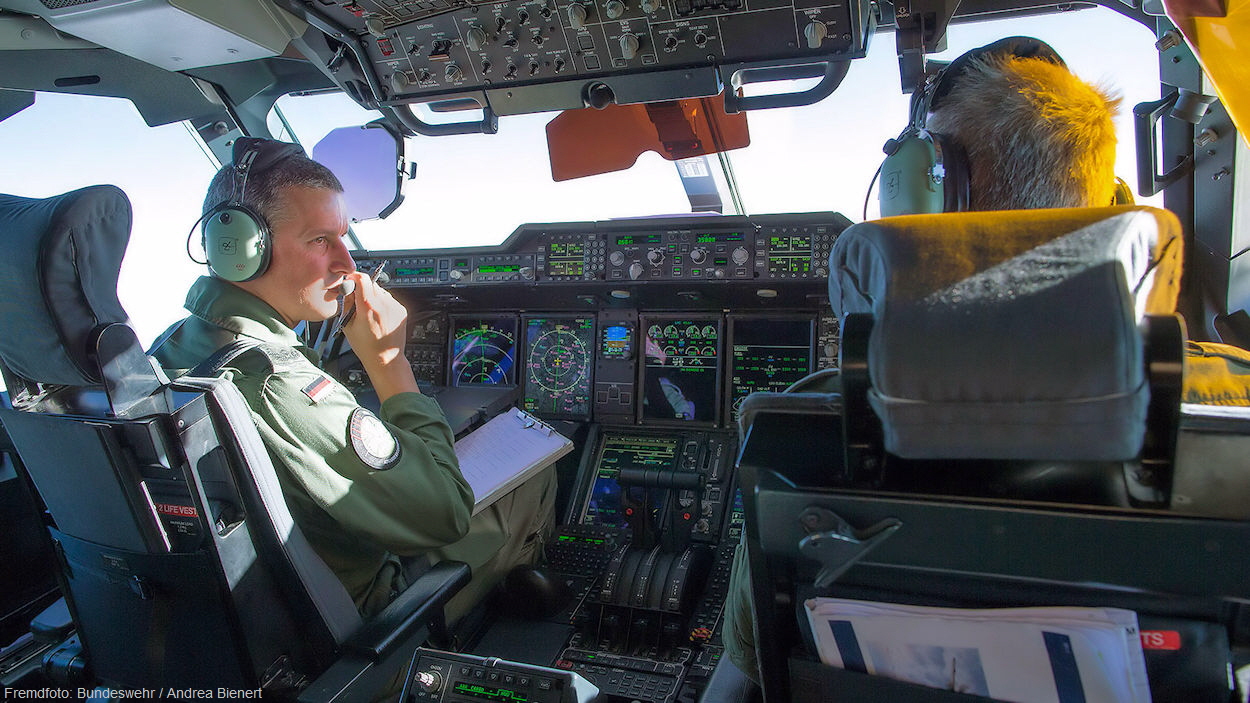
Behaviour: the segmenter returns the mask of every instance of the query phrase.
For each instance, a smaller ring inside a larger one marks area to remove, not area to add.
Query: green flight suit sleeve
[[[273,457],[305,491],[312,501],[345,530],[364,536],[388,551],[402,555],[414,555],[455,542],[468,532],[473,502],[473,492],[460,472],[454,450],[454,437],[435,401],[418,393],[402,393],[387,400],[381,408],[381,423],[398,444],[399,455],[388,468],[375,468],[360,457],[359,442],[352,443],[353,414],[364,413],[350,391],[310,364],[299,364],[263,375],[263,382],[243,384],[265,444]],[[369,417],[376,435],[380,423]]]

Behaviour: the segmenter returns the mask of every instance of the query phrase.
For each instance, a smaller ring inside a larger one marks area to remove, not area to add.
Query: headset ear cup
[[[267,269],[271,255],[270,236],[265,220],[251,209],[237,203],[229,203],[216,208],[207,215],[202,226],[205,253],[211,272],[218,277],[233,282],[243,282],[259,277]]]
[[[893,142],[893,146],[882,165],[880,186],[878,192],[881,217],[887,217],[910,214],[929,214],[943,212],[945,197],[943,185],[934,180],[933,175],[938,156],[934,143],[927,132],[910,130]]]
[[[938,162],[942,168],[943,212],[964,212],[970,210],[971,175],[965,150],[957,143],[939,134],[930,132],[930,137],[933,141]]]
[[[1122,178],[1117,177],[1113,193],[1112,205],[1118,206],[1121,205],[1135,205],[1135,200],[1131,186]]]

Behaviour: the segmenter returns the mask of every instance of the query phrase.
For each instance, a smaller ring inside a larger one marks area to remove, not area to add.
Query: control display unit
[[[748,394],[759,391],[780,392],[813,371],[813,336],[814,322],[811,317],[791,318],[776,316],[731,317],[728,367],[728,410],[727,425],[737,421],[741,404]]]
[[[594,316],[550,316],[526,318],[524,322],[526,355],[523,408],[544,417],[555,418],[586,419],[590,416],[592,371],[594,364]]]
[[[719,317],[692,317],[644,317],[639,324],[644,333],[645,362],[642,371],[642,402],[641,415],[643,420],[661,423],[676,423],[713,424],[717,418],[718,398],[717,391],[720,374],[720,351],[721,321]]]
[[[517,381],[516,359],[517,355],[517,318],[513,316],[476,316],[472,317],[451,317],[450,385],[514,385]]]

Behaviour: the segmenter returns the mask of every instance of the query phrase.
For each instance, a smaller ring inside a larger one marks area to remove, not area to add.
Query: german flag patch
[[[329,395],[333,387],[333,381],[327,376],[321,375],[301,390],[313,403],[318,403]]]

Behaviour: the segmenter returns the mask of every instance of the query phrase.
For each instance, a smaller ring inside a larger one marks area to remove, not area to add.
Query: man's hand
[[[354,272],[345,276],[355,282],[355,290],[344,299],[354,313],[342,330],[364,367],[380,399],[384,401],[391,396],[403,392],[419,392],[414,376],[403,353],[406,340],[407,311],[401,303],[364,273]]]

